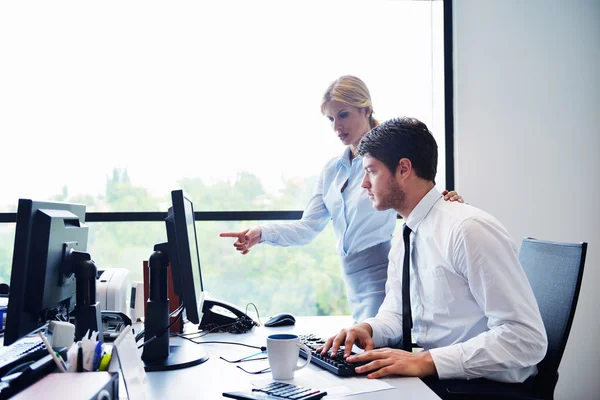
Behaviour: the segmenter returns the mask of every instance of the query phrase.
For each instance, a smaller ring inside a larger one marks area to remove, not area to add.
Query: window
[[[167,211],[171,189],[182,188],[192,196],[196,211],[301,210],[309,197],[316,177],[327,160],[341,154],[344,149],[319,110],[321,95],[330,82],[342,74],[353,74],[364,80],[371,90],[376,118],[382,120],[401,115],[415,116],[428,124],[439,144],[438,188],[445,189],[443,15],[443,1],[326,0],[297,2],[236,0],[165,3],[129,2],[116,4],[74,2],[0,5],[0,103],[0,129],[2,137],[0,212],[15,212],[18,197],[85,203],[89,212]],[[329,287],[343,290],[332,230],[327,231],[308,247],[289,249],[261,246],[244,258],[235,253],[229,241],[218,238],[218,231],[248,227],[257,221],[198,222],[198,230],[208,232],[200,244],[201,261],[205,270],[207,290],[225,299],[229,271],[244,273],[245,281],[235,288],[240,306],[253,299],[265,313],[276,283],[270,278],[281,274],[302,287],[285,291],[305,292],[302,303],[276,306],[299,314],[348,313],[344,298],[326,296]],[[90,223],[93,228],[88,247],[101,267],[129,267],[141,280],[141,261],[151,253],[154,242],[167,240],[162,222]],[[6,280],[10,272],[14,224],[0,224],[0,280]],[[328,270],[326,280],[318,274]]]

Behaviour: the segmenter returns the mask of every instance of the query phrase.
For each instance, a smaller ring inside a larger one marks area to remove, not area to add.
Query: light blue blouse
[[[350,148],[347,147],[341,157],[335,157],[325,165],[316,184],[313,195],[310,199],[301,219],[293,222],[261,225],[261,243],[266,243],[277,246],[286,246],[303,245],[312,241],[326,226],[329,221],[333,220],[333,226],[337,241],[337,250],[340,256],[344,257],[361,251],[376,245],[390,240],[396,225],[396,212],[392,209],[384,211],[378,211],[374,209],[365,189],[360,186],[364,176],[362,157],[356,157],[350,162]],[[341,189],[347,180],[348,184],[342,193]]]

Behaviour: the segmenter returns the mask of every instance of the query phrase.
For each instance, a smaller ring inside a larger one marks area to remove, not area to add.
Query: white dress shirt
[[[503,226],[492,216],[474,207],[456,202],[444,202],[439,191],[435,187],[418,203],[405,222],[411,228],[410,281],[413,334],[417,344],[430,352],[440,379],[468,379],[481,377],[506,382],[520,382],[537,373],[536,364],[544,357],[547,347],[547,338],[539,310],[530,285],[519,261],[515,244]],[[398,235],[393,241],[389,257],[388,277],[385,299],[376,317],[365,320],[373,328],[373,339],[376,347],[393,347],[402,342],[402,274],[404,251],[402,236]]]

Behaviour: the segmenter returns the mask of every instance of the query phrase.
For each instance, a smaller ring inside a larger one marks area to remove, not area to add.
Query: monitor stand
[[[101,313],[100,304],[96,298],[96,284],[97,268],[89,253],[77,251],[71,249],[68,254],[70,264],[75,275],[76,287],[76,304],[74,309],[75,325],[75,340],[80,341],[87,333],[97,332],[97,337],[99,341],[104,341],[103,328],[101,318]]]
[[[183,345],[169,345],[169,354],[166,359],[153,361],[148,360],[144,361],[144,367],[146,372],[174,370],[185,368],[200,364],[208,360],[209,358],[208,354],[198,345],[190,342],[191,343],[183,343]]]
[[[167,328],[169,321],[168,274],[169,260],[166,243],[156,244],[148,262],[149,274],[149,296],[147,304],[145,323],[144,344],[142,358],[147,372],[180,369],[203,363],[209,359],[208,355],[199,345],[182,340],[182,345],[169,345],[169,332]]]

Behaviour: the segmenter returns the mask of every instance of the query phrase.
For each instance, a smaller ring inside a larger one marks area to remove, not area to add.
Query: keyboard
[[[229,398],[244,400],[280,400],[284,399],[295,400],[317,400],[327,395],[327,392],[323,392],[318,390],[307,388],[289,383],[277,382],[273,382],[262,388],[256,389],[252,389],[252,391],[242,392],[224,392],[222,395]]]
[[[26,337],[8,346],[0,347],[0,377],[3,376],[15,366],[24,362],[37,360],[48,354],[43,342],[39,337]]]
[[[340,346],[337,355],[334,359],[329,355],[322,356],[321,354],[316,352],[317,349],[325,344],[326,340],[309,333],[308,335],[299,335],[300,341],[306,345],[311,351],[311,362],[339,376],[355,376],[359,375],[355,370],[356,367],[367,364],[365,363],[350,363],[344,360],[343,356],[344,352],[344,346]],[[305,351],[300,348],[300,357],[307,358]],[[355,354],[353,351],[351,354]]]

